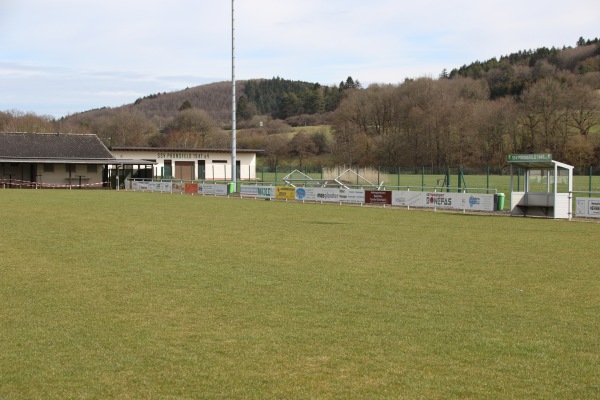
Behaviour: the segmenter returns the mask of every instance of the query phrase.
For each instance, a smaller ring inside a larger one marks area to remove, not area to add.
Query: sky
[[[574,46],[579,38],[592,39],[600,36],[600,2],[596,0],[556,0],[452,1],[424,0],[407,2],[396,0],[235,0],[235,80],[279,77],[336,86],[349,76],[367,86],[374,83],[397,84],[408,78],[427,76],[437,78],[442,71],[527,49]],[[176,91],[213,82],[230,81],[232,77],[232,1],[222,0],[0,0],[0,111],[30,112],[56,118],[101,107],[117,107],[151,94]]]

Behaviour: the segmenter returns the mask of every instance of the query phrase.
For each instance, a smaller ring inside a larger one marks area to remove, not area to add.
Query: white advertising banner
[[[339,202],[339,189],[325,188],[301,188],[306,191],[305,200],[313,201],[332,202]],[[298,196],[298,188],[296,193]],[[300,194],[302,193],[300,190]]]
[[[356,204],[361,204],[365,202],[365,191],[360,189],[339,189],[340,195],[340,202]]]
[[[133,190],[149,191],[158,192],[172,192],[172,186],[171,182],[165,182],[143,181],[133,181],[131,186]]]
[[[600,198],[576,198],[576,214],[575,212],[576,217],[600,218]]]
[[[437,192],[392,191],[392,206],[399,206],[412,207],[435,208],[464,210],[483,211],[494,212],[494,194],[459,193]]]
[[[424,200],[423,192],[407,191],[392,191],[392,206],[418,207],[424,207]]]
[[[334,202],[359,204],[364,203],[364,199],[365,195],[364,190],[356,189],[319,188],[309,187],[302,187],[300,188],[296,188],[296,200],[305,201]]]
[[[240,186],[240,197],[244,197],[265,198],[272,199],[276,197],[276,190],[275,186]]]
[[[227,196],[227,185],[225,184],[202,184],[198,186],[198,193],[204,195],[212,195]]]

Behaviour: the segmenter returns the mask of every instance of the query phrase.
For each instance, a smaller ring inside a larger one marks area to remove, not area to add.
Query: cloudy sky
[[[406,2],[396,0],[235,0],[236,34],[236,78],[240,80],[276,77],[335,85],[350,76],[366,85],[372,83],[400,83],[407,77],[436,76],[443,70],[525,49],[573,46],[581,35],[588,40],[600,36],[600,2],[596,0],[552,0],[456,1],[426,0]],[[95,108],[120,106],[152,93],[175,91],[207,83],[231,80],[231,0],[0,0],[0,111],[14,110],[58,117]]]

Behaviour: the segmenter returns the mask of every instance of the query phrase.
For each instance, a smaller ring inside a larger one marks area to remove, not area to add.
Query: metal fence
[[[487,167],[477,168],[455,167],[389,167],[367,168],[325,167],[303,166],[270,167],[258,166],[256,173],[257,181],[276,184],[285,184],[286,179],[325,181],[338,176],[350,186],[359,187],[374,185],[381,188],[396,189],[429,190],[433,189],[457,192],[466,191],[486,193],[510,193],[509,167]],[[573,182],[573,192],[582,195],[597,197],[597,192],[600,192],[600,168],[575,168]],[[517,180],[524,176],[520,168],[516,173]]]

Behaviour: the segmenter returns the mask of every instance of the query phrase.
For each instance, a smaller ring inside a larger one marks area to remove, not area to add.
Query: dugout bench
[[[511,216],[527,216],[544,217],[558,219],[572,219],[572,202],[573,166],[552,160],[552,154],[510,154],[508,161],[510,166]]]

